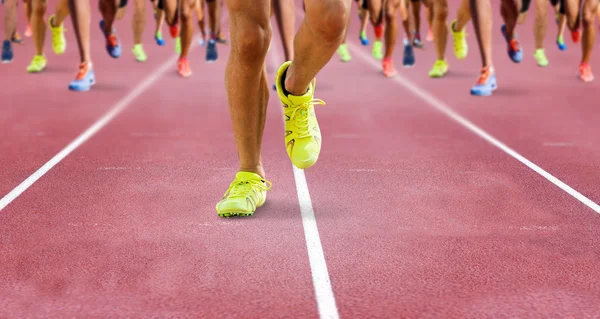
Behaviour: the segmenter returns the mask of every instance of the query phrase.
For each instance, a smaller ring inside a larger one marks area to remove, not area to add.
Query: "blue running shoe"
[[[367,35],[365,31],[362,31],[359,36],[360,41],[363,46],[368,46],[370,43],[368,39]]]
[[[78,72],[75,79],[69,85],[69,90],[76,91],[90,91],[91,86],[95,84],[95,76],[94,71],[87,63],[82,63],[79,68]]]
[[[567,47],[562,36],[558,36],[560,37],[557,37],[556,43],[559,49],[559,50],[564,51],[568,48]]]
[[[211,38],[208,42],[206,53],[206,61],[209,62],[213,62],[217,61],[218,57],[218,54],[216,46],[217,41],[213,38]]]
[[[497,85],[496,78],[494,71],[490,68],[483,68],[480,77],[478,80],[476,85],[471,88],[471,94],[477,96],[488,96],[492,95],[493,91],[497,89]]]
[[[515,63],[519,63],[522,61],[523,57],[523,51],[521,46],[517,40],[516,41],[516,36],[513,36],[510,40],[506,30],[506,26],[502,24],[501,30],[504,37],[508,45],[508,54],[510,59]]]
[[[102,19],[100,22],[100,27],[105,37],[106,41],[106,49],[110,56],[114,58],[116,58],[120,57],[121,53],[121,47],[118,40],[117,36],[116,36],[114,28],[113,28],[112,32],[108,34],[104,32],[104,22]]]
[[[420,33],[416,32],[415,33],[413,44],[413,46],[419,49],[423,49],[424,47],[424,45],[421,40]]]
[[[412,45],[406,40],[404,41],[403,62],[403,66],[406,67],[413,67],[415,63],[415,59],[414,52]]]
[[[162,46],[166,45],[165,44],[165,42],[160,31],[158,31],[155,33],[155,37],[154,37],[157,44],[157,45]]]
[[[12,48],[11,41],[7,40],[4,40],[2,45],[2,49],[1,58],[2,63],[9,63],[13,61],[14,56]]]

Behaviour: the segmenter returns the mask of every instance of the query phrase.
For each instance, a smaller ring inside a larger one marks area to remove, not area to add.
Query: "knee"
[[[44,16],[46,12],[47,6],[47,2],[44,0],[36,0],[38,1],[33,1],[33,4],[31,8],[32,9],[32,13],[37,16]]]
[[[314,8],[319,15],[314,17],[313,24],[317,32],[325,41],[334,42],[342,38],[348,21],[348,9],[345,1],[339,0],[327,0],[323,1],[319,1]]]
[[[395,19],[397,18],[397,8],[395,7],[388,7],[385,11],[385,16],[384,16],[386,23],[390,23]]]
[[[134,7],[135,13],[142,14],[142,16],[145,12],[145,1],[143,0],[135,0],[134,3]]]
[[[191,11],[187,8],[182,8],[180,15],[180,18],[183,25],[184,25],[190,20],[191,16]]]
[[[271,39],[271,28],[267,19],[266,22],[252,21],[251,18],[243,17],[244,22],[238,21],[232,25],[231,35],[231,46],[232,44],[231,54],[235,56],[235,59],[241,62],[254,63],[265,60]]]
[[[571,31],[575,31],[578,28],[576,16],[575,18],[573,18],[568,15],[566,15],[567,19],[566,17],[567,26]]]
[[[188,9],[189,7],[190,15],[193,12],[197,10],[197,1],[195,0],[185,0],[187,3]]]
[[[180,16],[183,23],[184,23],[188,22],[191,18],[193,10],[194,2],[194,1],[185,0],[183,7],[182,5],[181,15],[182,16]]]
[[[382,23],[381,15],[377,14],[370,14],[369,17],[369,19],[372,25],[378,25]]]
[[[400,1],[398,0],[388,0],[384,11],[384,17],[387,24],[391,23],[395,18],[396,20],[398,10],[400,6]]]
[[[449,12],[448,6],[447,2],[443,1],[437,1],[434,7],[433,11],[434,15],[434,19],[444,23],[447,19]]]
[[[594,20],[596,11],[594,10],[585,10],[582,16],[582,19],[583,27],[587,27],[592,26],[592,28],[594,24]]]

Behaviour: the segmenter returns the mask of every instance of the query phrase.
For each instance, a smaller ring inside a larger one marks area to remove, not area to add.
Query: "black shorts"
[[[118,9],[119,8],[123,8],[127,6],[128,0],[120,0],[119,3]]]
[[[522,4],[521,13],[524,13],[528,11],[531,3],[531,0],[522,0]]]
[[[564,0],[550,0],[551,5],[554,6],[559,5],[559,13],[564,15],[565,13],[566,15],[565,5]]]
[[[366,10],[367,8],[368,10],[368,4],[367,0],[354,0],[356,1],[358,5],[360,5],[361,8]]]
[[[565,4],[565,0],[560,0],[560,4],[559,13],[564,14],[562,15],[566,14]]]

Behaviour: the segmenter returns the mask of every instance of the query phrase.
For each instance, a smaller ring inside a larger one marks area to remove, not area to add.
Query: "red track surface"
[[[30,39],[16,50],[16,62],[2,66],[3,101],[13,101],[1,109],[0,188],[3,197],[97,120],[167,61],[172,66],[110,123],[53,168],[0,213],[0,317],[262,317],[319,317],[293,173],[283,147],[281,113],[275,98],[270,101],[263,155],[269,178],[275,186],[266,205],[248,219],[219,219],[213,208],[235,173],[236,156],[222,80],[228,49],[220,45],[220,62],[205,65],[202,47],[191,53],[192,78],[185,80],[176,76],[171,40],[161,49],[152,44],[151,32],[146,32],[148,63],[135,63],[130,53],[129,19],[117,24],[125,48],[119,61],[108,58],[94,23],[93,53],[98,83],[88,94],[66,91],[77,65],[75,43],[70,30],[67,55],[55,58],[48,47],[49,72],[33,76],[24,72],[33,51]],[[329,104],[318,109],[325,144],[319,164],[305,172],[337,306],[341,318],[506,318],[594,317],[600,315],[599,215],[543,177],[430,106],[397,81],[385,79],[369,61],[370,48],[359,48],[354,13],[350,35],[354,58],[348,65],[334,59],[319,76],[317,94]],[[550,24],[546,51],[552,64],[543,70],[533,64],[531,22],[519,29],[526,52],[522,65],[513,65],[506,56],[500,32],[495,33],[494,43],[499,89],[493,98],[474,98],[467,94],[477,75],[479,63],[474,37],[469,37],[470,57],[457,62],[448,48],[451,71],[446,79],[432,80],[426,76],[434,58],[432,43],[417,53],[417,67],[399,70],[401,76],[423,89],[501,141],[595,202],[600,202],[597,116],[591,94],[598,84],[584,85],[575,78],[580,47],[570,44],[568,52],[558,52],[553,43],[554,24]],[[282,55],[277,33],[268,63],[271,77]],[[400,46],[395,65],[401,66]]]

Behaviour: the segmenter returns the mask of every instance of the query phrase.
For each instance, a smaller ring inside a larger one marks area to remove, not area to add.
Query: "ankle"
[[[455,21],[455,22],[451,24],[451,31],[455,33],[459,33],[463,31],[463,28],[457,28],[458,22]]]
[[[242,172],[249,172],[254,173],[262,177],[263,178],[265,178],[265,172],[261,164],[257,165],[259,166],[253,166],[255,167],[249,166],[240,166],[239,170],[237,171]]]
[[[296,86],[296,81],[290,76],[288,71],[291,69],[292,65],[291,65],[283,72],[282,77],[282,88],[285,95],[300,96],[304,95],[308,90],[308,87],[299,89]]]

